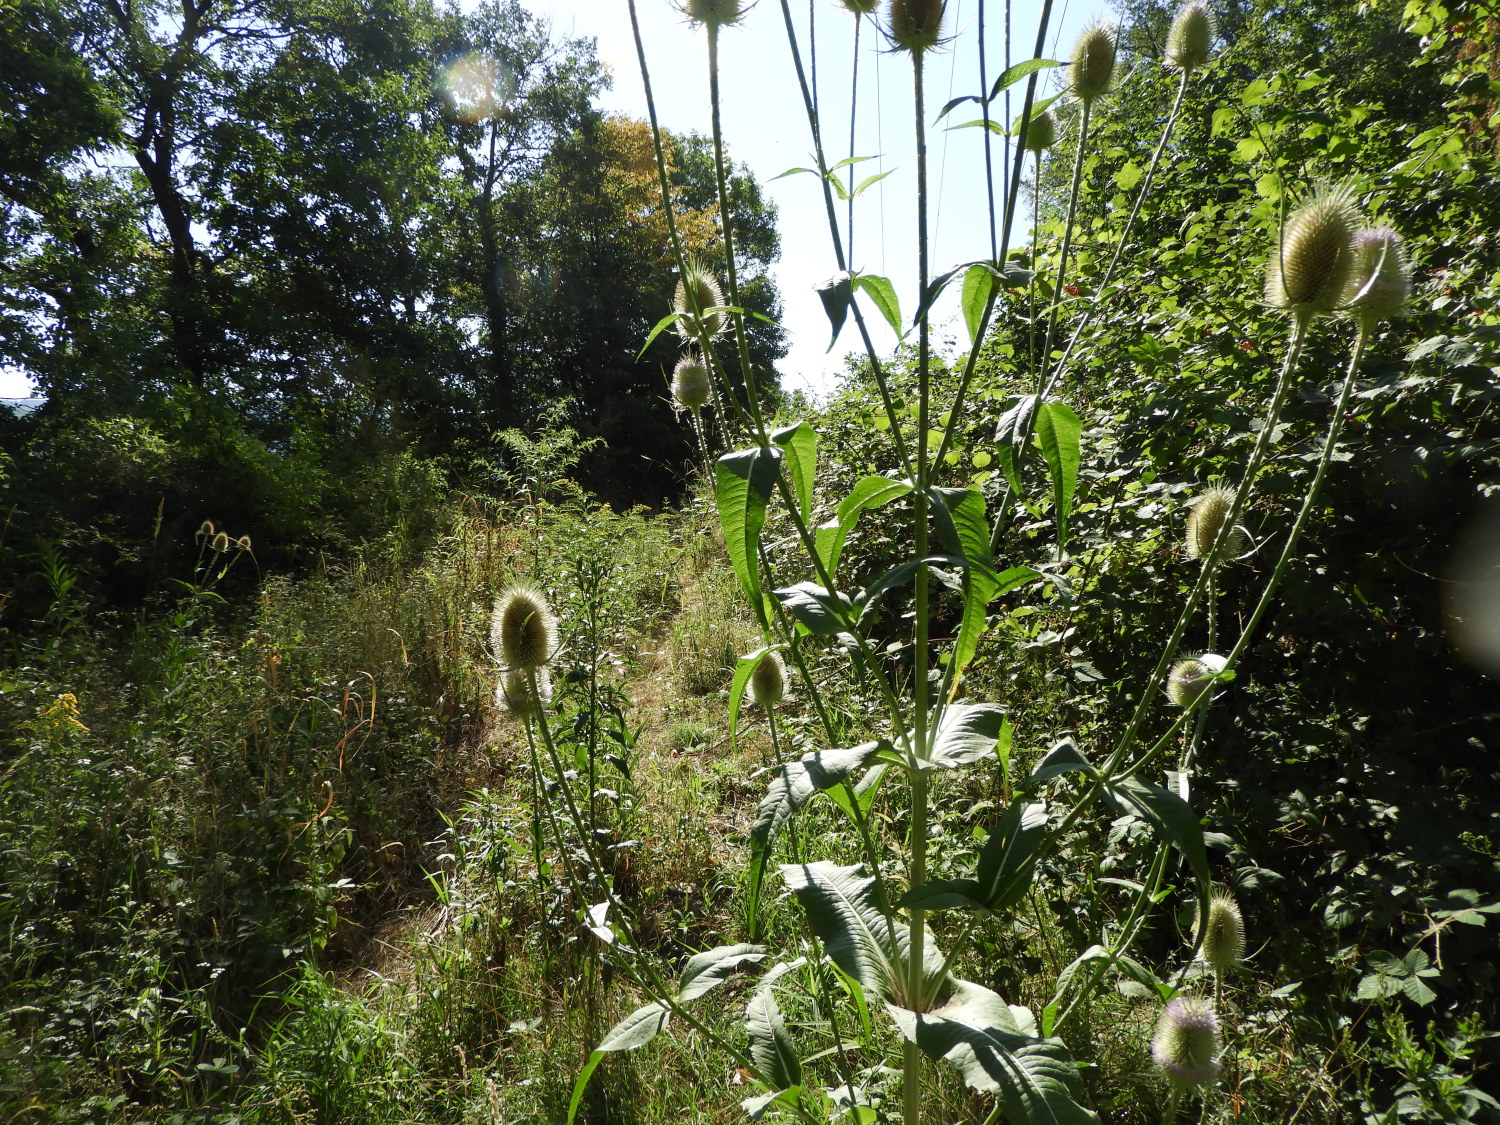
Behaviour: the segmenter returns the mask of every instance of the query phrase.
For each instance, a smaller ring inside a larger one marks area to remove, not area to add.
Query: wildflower
[[[1243,918],[1240,910],[1232,897],[1223,892],[1212,896],[1209,905],[1207,926],[1198,956],[1220,974],[1227,973],[1238,965],[1243,958],[1245,945]]]
[[[1335,311],[1344,301],[1355,262],[1353,238],[1359,218],[1348,186],[1320,187],[1309,202],[1294,211],[1284,224],[1278,244],[1274,247],[1268,262],[1265,292],[1269,304],[1305,316]]]
[[[690,353],[680,359],[673,372],[671,392],[676,403],[684,409],[699,411],[708,401],[711,391],[710,375],[703,357]]]
[[[695,260],[688,260],[676,288],[674,298],[674,311],[681,315],[674,326],[676,332],[685,339],[696,341],[699,337],[700,316],[703,333],[712,338],[721,335],[729,325],[726,313],[706,311],[725,305],[722,288],[704,264]]]
[[[1234,492],[1223,488],[1210,488],[1194,500],[1187,519],[1186,536],[1186,551],[1189,559],[1207,559],[1232,509]],[[1236,526],[1229,529],[1213,563],[1217,565],[1244,554],[1248,548],[1248,536],[1243,528]]]
[[[784,663],[779,653],[774,651],[765,654],[751,674],[748,686],[752,703],[768,710],[786,695],[786,672]]]
[[[532,678],[525,669],[515,668],[503,672],[496,690],[496,704],[519,717],[536,717],[551,701],[553,693],[550,676],[546,667],[539,667],[531,673],[535,680],[535,691],[533,691]]]
[[[496,601],[491,624],[491,644],[506,669],[540,668],[550,660],[557,646],[557,630],[556,621],[543,595],[532,586],[520,585],[511,588]]]
[[[1056,144],[1056,120],[1050,110],[1045,110],[1030,119],[1027,129],[1024,146],[1027,151],[1038,154],[1051,149]]]
[[[1401,312],[1411,294],[1410,265],[1402,239],[1392,228],[1360,228],[1354,234],[1352,248],[1354,263],[1344,296],[1344,304],[1372,321],[1396,316]]]
[[[1169,31],[1166,47],[1166,57],[1169,65],[1188,73],[1204,64],[1210,55],[1214,28],[1212,15],[1206,4],[1196,0],[1191,0],[1180,8]]]
[[[941,26],[945,14],[946,0],[891,0],[889,11],[889,35],[896,48],[916,54],[933,48],[941,42]]]
[[[740,0],[684,0],[680,8],[690,19],[713,29],[738,23],[745,13],[746,5]]]
[[[1168,674],[1166,690],[1170,700],[1176,706],[1187,707],[1196,702],[1209,688],[1216,676],[1224,670],[1227,662],[1221,655],[1206,653],[1199,656],[1184,659],[1174,664]]]
[[[1179,997],[1168,1003],[1158,1021],[1151,1045],[1152,1057],[1173,1084],[1181,1090],[1214,1082],[1219,1073],[1218,1059],[1222,1046],[1219,1020],[1213,1009],[1207,1002],[1193,998]]]
[[[1105,21],[1096,20],[1083,31],[1075,46],[1069,68],[1069,81],[1073,93],[1085,106],[1104,94],[1110,87],[1116,60],[1115,28]]]

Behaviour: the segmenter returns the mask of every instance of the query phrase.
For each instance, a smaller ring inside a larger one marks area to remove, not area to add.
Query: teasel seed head
[[[1191,0],[1180,7],[1169,31],[1166,47],[1166,58],[1170,66],[1188,73],[1202,66],[1210,56],[1215,27],[1211,11],[1201,0]]]
[[[936,47],[942,40],[942,22],[945,15],[946,0],[891,0],[889,10],[889,36],[896,49],[918,54]]]
[[[216,532],[215,526],[211,520],[205,519],[200,525],[199,529],[195,534],[195,540],[200,540],[204,538],[212,539]]]
[[[679,360],[673,372],[671,391],[674,401],[681,407],[688,410],[697,411],[707,404],[711,395],[710,373],[703,357],[695,353],[688,353]]]
[[[674,294],[674,311],[683,315],[674,323],[674,330],[685,339],[695,341],[699,339],[699,317],[701,316],[704,333],[711,339],[721,335],[729,325],[727,313],[706,311],[725,305],[722,287],[705,264],[695,259],[687,262]]]
[[[1304,316],[1329,313],[1342,306],[1354,265],[1353,239],[1359,217],[1348,186],[1318,187],[1311,200],[1290,214],[1268,260],[1265,294],[1270,305]]]
[[[1186,553],[1190,559],[1207,559],[1215,542],[1233,507],[1234,492],[1224,488],[1210,488],[1193,501],[1187,520],[1186,533]],[[1217,555],[1213,561],[1216,566],[1244,554],[1249,549],[1248,536],[1242,527],[1235,526],[1228,531]]]
[[[557,629],[556,620],[541,592],[527,584],[512,587],[497,599],[491,620],[491,644],[503,667],[510,670],[542,667],[550,660],[557,646]]]
[[[1101,20],[1096,20],[1084,29],[1074,48],[1069,69],[1069,83],[1074,96],[1087,105],[1105,93],[1110,87],[1116,60],[1116,31],[1113,25]]]
[[[226,552],[229,548],[230,540],[226,532],[219,532],[213,538],[211,542],[211,549],[217,552]]]
[[[551,701],[553,693],[549,671],[544,667],[534,669],[535,693],[532,688],[532,681],[525,669],[517,668],[504,671],[497,685],[496,696],[496,705],[522,718],[536,717]]]
[[[751,675],[748,686],[752,703],[764,709],[768,710],[786,696],[786,672],[783,660],[779,652],[774,651],[765,654]]]
[[[1239,965],[1244,956],[1245,944],[1243,917],[1234,899],[1226,893],[1217,893],[1210,899],[1207,924],[1202,946],[1197,956],[1220,974],[1226,974]]]
[[[1158,1021],[1150,1050],[1154,1060],[1174,1086],[1182,1090],[1207,1085],[1216,1079],[1220,1070],[1218,1060],[1222,1047],[1219,1019],[1210,1004],[1200,999],[1177,997],[1167,1004]]]
[[[1170,700],[1175,706],[1186,707],[1192,705],[1210,688],[1214,679],[1226,666],[1226,659],[1218,654],[1206,653],[1199,656],[1186,658],[1175,663],[1168,673],[1166,690]]]
[[[1385,227],[1367,228],[1356,230],[1353,239],[1353,266],[1344,297],[1344,304],[1369,321],[1393,318],[1402,311],[1411,294],[1410,265],[1403,239],[1394,230]]]
[[[241,550],[252,550],[252,541],[250,536],[243,535],[235,541],[235,545]]]
[[[734,25],[740,21],[748,7],[740,0],[683,0],[681,7],[682,12],[695,22],[716,30],[720,27]]]
[[[869,14],[875,11],[879,4],[880,0],[840,0],[841,5],[847,10],[857,15]]]
[[[1027,129],[1025,144],[1026,151],[1038,154],[1051,149],[1056,144],[1056,120],[1050,110],[1045,110],[1030,119]]]

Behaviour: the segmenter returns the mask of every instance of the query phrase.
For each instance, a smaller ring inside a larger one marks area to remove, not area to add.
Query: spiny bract
[[[671,390],[674,401],[685,410],[700,410],[709,400],[711,392],[710,374],[701,356],[687,354],[680,359],[673,372]]]
[[[1345,305],[1370,320],[1385,319],[1399,315],[1411,295],[1410,266],[1402,237],[1389,227],[1360,228],[1355,234],[1352,247],[1354,263],[1344,297]]]
[[[736,23],[743,17],[747,7],[742,0],[684,0],[680,8],[691,20],[714,29]]]
[[[1097,20],[1084,29],[1077,42],[1070,61],[1068,80],[1073,94],[1086,105],[1104,94],[1110,87],[1116,60],[1115,28],[1105,21]]]
[[[724,306],[725,302],[722,288],[717,280],[703,263],[694,260],[687,262],[674,294],[674,312],[681,314],[673,329],[686,340],[698,340],[700,315],[704,333],[711,339],[721,335],[728,326],[727,313],[706,311]]]
[[[1207,5],[1197,0],[1193,0],[1180,8],[1169,31],[1166,47],[1166,57],[1169,65],[1189,73],[1204,64],[1210,56],[1214,29],[1213,17]]]
[[[1152,1057],[1173,1084],[1182,1090],[1211,1083],[1219,1074],[1218,1058],[1222,1047],[1219,1019],[1211,1006],[1205,1001],[1179,996],[1168,1004],[1159,1018],[1151,1046]]]
[[[550,660],[557,646],[557,629],[556,620],[543,594],[532,586],[520,585],[509,588],[496,602],[491,623],[491,644],[503,667],[509,669],[536,668],[543,666]]]
[[[1267,262],[1266,298],[1271,305],[1305,316],[1332,312],[1343,304],[1354,265],[1353,235],[1358,225],[1358,213],[1348,186],[1318,187],[1312,199],[1289,216]]]
[[[946,4],[945,0],[891,0],[889,11],[889,36],[897,49],[917,53],[931,49],[941,42],[941,33]]]

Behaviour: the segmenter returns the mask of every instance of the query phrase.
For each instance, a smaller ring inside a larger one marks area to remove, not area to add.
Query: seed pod
[[[520,717],[536,717],[551,701],[553,693],[549,671],[543,667],[534,670],[536,692],[532,691],[532,684],[525,669],[511,669],[502,674],[496,690],[496,705]]]
[[[715,29],[737,23],[745,13],[745,6],[741,0],[684,0],[681,10],[692,20]]]
[[[1410,296],[1410,265],[1402,238],[1392,228],[1360,228],[1353,236],[1353,266],[1344,297],[1344,304],[1371,321],[1394,317],[1401,312]]]
[[[710,339],[720,336],[728,326],[727,313],[706,311],[725,305],[723,291],[716,279],[702,262],[689,260],[676,287],[674,297],[674,311],[683,315],[674,323],[674,330],[686,340],[699,340],[699,321],[701,316],[703,330]]]
[[[1115,27],[1105,21],[1096,20],[1084,30],[1074,48],[1069,68],[1069,83],[1074,96],[1087,105],[1105,93],[1111,84],[1116,58]]]
[[[214,536],[211,542],[211,549],[217,552],[224,552],[229,549],[230,541],[226,533],[220,532]]]
[[[839,0],[843,7],[856,15],[864,15],[873,12],[878,6],[880,0]]]
[[[748,685],[752,703],[764,709],[768,709],[784,698],[786,691],[786,673],[784,663],[779,653],[773,651],[764,655],[752,673]]]
[[[1025,141],[1025,150],[1037,154],[1051,149],[1056,144],[1056,120],[1050,110],[1045,110],[1030,119],[1027,129]]]
[[[671,392],[676,403],[683,408],[696,411],[706,405],[711,395],[710,373],[702,357],[689,352],[680,359],[673,372]]]
[[[891,0],[889,11],[889,36],[895,48],[916,54],[933,48],[941,42],[942,22],[945,14],[946,0]]]
[[[1201,66],[1209,59],[1215,27],[1212,14],[1206,5],[1198,0],[1191,0],[1180,8],[1169,31],[1166,47],[1168,65],[1189,73]]]
[[[1210,687],[1216,675],[1224,670],[1227,661],[1217,654],[1207,653],[1197,657],[1186,658],[1175,663],[1169,672],[1166,688],[1170,701],[1179,707],[1188,707],[1198,700]]]
[[[532,586],[514,586],[496,601],[491,624],[491,644],[505,669],[540,668],[551,659],[557,644],[557,630],[556,621],[543,595]]]
[[[212,538],[215,534],[216,529],[212,521],[206,518],[201,524],[195,535],[195,540],[200,540],[203,538]]]
[[[1158,1021],[1152,1043],[1151,1052],[1154,1060],[1174,1086],[1183,1090],[1212,1083],[1219,1074],[1218,1058],[1222,1047],[1219,1019],[1213,1009],[1206,1001],[1179,996],[1167,1005]]]
[[[243,535],[235,541],[237,547],[242,550],[250,550],[252,547],[252,541],[249,535]]]
[[[1268,260],[1265,294],[1270,305],[1305,316],[1327,313],[1339,308],[1345,298],[1355,259],[1352,243],[1359,218],[1348,186],[1330,187],[1320,187],[1309,202],[1294,211],[1285,223],[1281,235]]]
[[[1221,975],[1235,968],[1243,958],[1245,946],[1243,918],[1240,910],[1232,897],[1221,892],[1210,899],[1207,927],[1198,957]]]
[[[1190,559],[1207,559],[1233,506],[1234,493],[1228,489],[1210,488],[1194,500],[1188,516],[1186,530],[1186,553]],[[1227,532],[1213,565],[1218,565],[1244,554],[1248,549],[1248,536],[1242,527],[1234,526]]]

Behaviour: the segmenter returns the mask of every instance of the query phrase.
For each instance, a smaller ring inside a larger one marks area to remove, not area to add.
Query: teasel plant
[[[854,828],[851,862],[800,859],[780,866],[781,882],[798,902],[818,955],[779,962],[765,975],[747,1007],[745,1068],[762,1090],[743,1104],[754,1118],[776,1108],[810,1121],[823,1118],[835,1099],[809,1082],[795,1038],[780,1013],[776,991],[800,981],[832,1023],[833,1049],[820,1053],[837,1072],[846,1105],[864,1084],[844,1045],[856,1027],[878,1048],[868,1015],[882,1008],[900,1035],[900,1110],[907,1125],[923,1119],[929,1058],[953,1064],[971,1088],[994,1097],[994,1113],[1015,1121],[1095,1121],[1079,1101],[1079,1073],[1058,1034],[1107,971],[1122,971],[1158,900],[1174,854],[1182,858],[1199,904],[1195,949],[1209,929],[1211,876],[1202,830],[1186,794],[1145,780],[1190,719],[1200,722],[1219,682],[1228,682],[1248,629],[1225,658],[1208,653],[1187,670],[1173,664],[1189,630],[1199,626],[1215,571],[1232,546],[1251,486],[1265,459],[1312,318],[1343,309],[1386,309],[1401,286],[1383,263],[1402,260],[1399,248],[1369,237],[1370,278],[1351,290],[1357,252],[1348,194],[1330,188],[1288,217],[1275,250],[1266,300],[1291,315],[1292,339],[1257,441],[1215,531],[1201,535],[1202,566],[1147,684],[1171,686],[1168,668],[1178,669],[1177,715],[1152,742],[1140,741],[1157,690],[1145,691],[1103,763],[1095,765],[1070,738],[1058,741],[1024,777],[1011,777],[1005,756],[1011,722],[1004,706],[965,699],[963,674],[975,656],[992,599],[1043,579],[1034,567],[998,565],[984,497],[977,488],[944,488],[936,473],[956,434],[981,343],[1002,290],[1032,280],[1006,265],[1022,171],[1016,159],[990,259],[962,264],[934,278],[928,258],[925,59],[946,47],[942,2],[890,3],[883,33],[912,66],[919,304],[909,329],[889,280],[859,273],[845,253],[817,106],[803,65],[789,0],[780,0],[788,44],[804,99],[838,273],[819,293],[835,335],[851,314],[860,326],[902,476],[862,478],[823,524],[812,525],[818,437],[806,422],[770,431],[746,377],[747,401],[733,406],[752,445],[723,455],[714,466],[715,498],[732,566],[766,644],[736,665],[729,701],[731,741],[745,700],[762,705],[767,654],[787,654],[826,743],[795,761],[779,762],[751,829],[751,875],[745,927],[753,943],[764,880],[796,817],[819,793],[828,797]],[[928,925],[936,910],[966,910],[959,932],[1015,909],[1030,893],[1039,863],[1058,853],[1087,815],[1103,802],[1148,824],[1159,840],[1122,922],[1058,974],[1051,1001],[1036,1013],[956,975]],[[927,860],[931,777],[995,759],[1005,762],[1008,804],[994,821],[970,877],[931,880]],[[1059,556],[1063,558],[1081,423],[1063,404],[1045,400],[1061,363],[1000,424],[1014,460],[1024,456],[1034,426],[1054,480]],[[802,653],[805,641],[825,641],[848,655],[851,673],[870,685],[886,709],[870,742],[844,746]],[[909,505],[912,556],[856,593],[842,593],[836,582],[843,550],[865,511],[900,501]],[[647,1043],[698,994],[686,968],[674,991],[653,966],[633,977],[650,1000],[605,1036],[575,1088],[573,1108],[601,1055]],[[930,310],[940,291],[959,278],[971,347],[948,409],[932,400]],[[868,300],[902,338],[914,334],[918,399],[916,431],[904,428],[861,317]],[[872,647],[869,629],[883,595],[911,584],[912,640],[905,684]],[[1112,29],[1094,27],[1075,48],[1070,85],[1085,120],[1108,91],[1115,60]],[[709,49],[716,175],[724,183],[718,83],[718,37],[745,13],[741,4],[686,6],[704,27]],[[779,499],[813,576],[785,585],[760,539],[770,508]],[[1202,4],[1186,6],[1167,58],[1186,80],[1205,66],[1213,32]],[[945,662],[931,634],[931,570],[959,573],[963,614]],[[1051,5],[1045,3],[1033,59],[1007,68],[981,102],[1027,79],[1017,144],[1026,149]],[[716,981],[767,951],[750,943],[705,952],[688,965],[709,965]],[[727,308],[748,377],[731,247],[729,199],[720,194],[729,263]],[[905,828],[899,864],[889,862],[872,826],[882,817]],[[645,50],[632,0],[631,16],[652,127],[659,138]],[[622,910],[617,936],[601,925],[599,939],[629,963],[628,921]],[[1049,324],[1069,270],[1070,218],[1065,226]],[[699,343],[723,394],[737,393],[702,333]],[[840,1026],[838,993],[855,998],[856,1017]],[[1169,1001],[1176,988],[1137,966]],[[1060,792],[1053,783],[1065,777],[1081,784]],[[679,270],[688,268],[673,227]],[[1122,259],[1126,229],[1109,270]],[[1006,485],[1020,491],[1012,463]],[[1080,120],[1080,161],[1088,132]]]

